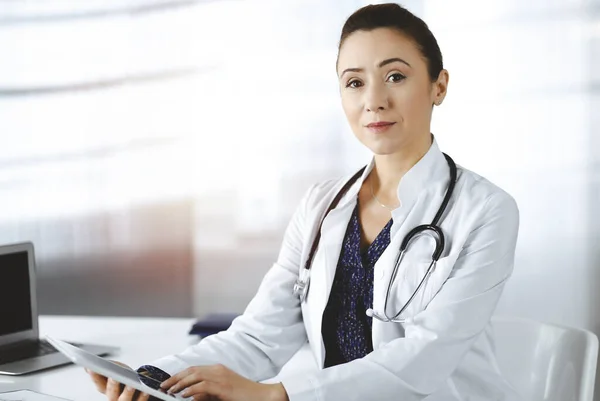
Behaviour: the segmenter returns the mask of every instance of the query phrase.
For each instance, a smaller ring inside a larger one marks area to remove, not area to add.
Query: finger
[[[148,401],[150,397],[150,395],[142,392],[138,397],[136,401]]]
[[[168,379],[162,382],[160,386],[164,390],[168,389],[178,382],[182,379],[194,372],[194,367],[190,367],[172,376]]]
[[[218,401],[216,397],[215,399],[214,397],[209,395],[202,394],[200,395],[194,395],[192,398],[193,401],[213,401],[217,400]]]
[[[118,401],[121,392],[121,388],[120,383],[119,383],[113,379],[109,378],[108,378],[107,382],[106,391],[105,393],[109,401]]]
[[[194,401],[220,401],[217,397],[210,395],[204,394],[200,394],[198,395],[191,396]]]
[[[172,393],[176,393],[192,385],[206,380],[214,382],[221,382],[230,371],[225,366],[218,364],[219,365],[201,366],[196,366],[191,369],[191,373],[184,377],[175,384],[169,388],[168,392]]]
[[[223,394],[222,387],[217,383],[212,382],[208,381],[204,381],[188,387],[185,391],[184,390],[181,394],[182,397],[188,397],[192,396],[196,399],[203,400],[210,400],[211,398],[224,399]]]
[[[204,369],[196,369],[194,372],[183,378],[176,383],[174,385],[167,389],[167,392],[171,394],[177,393],[190,386],[201,382],[206,379],[205,373]]]
[[[99,392],[104,394],[106,391],[107,382],[107,378],[106,377],[91,371],[90,370],[86,368],[86,372],[90,377],[95,386]]]
[[[132,401],[133,399],[134,394],[136,390],[132,387],[128,386],[126,386],[123,390],[118,398],[118,401]]]

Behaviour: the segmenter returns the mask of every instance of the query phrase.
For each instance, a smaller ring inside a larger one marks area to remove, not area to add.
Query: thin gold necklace
[[[370,182],[370,186],[371,194],[373,198],[380,206],[389,210],[392,211],[400,205],[399,203],[398,206],[394,207],[391,207],[386,205],[379,200],[376,196],[373,189],[372,180]]]

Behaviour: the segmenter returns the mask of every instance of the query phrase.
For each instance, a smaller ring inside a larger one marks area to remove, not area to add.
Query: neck
[[[377,196],[388,201],[392,204],[397,203],[397,189],[400,181],[406,172],[408,172],[428,151],[432,143],[432,139],[430,135],[426,135],[406,145],[398,152],[387,155],[375,155],[375,164],[371,173],[370,178],[377,194]]]

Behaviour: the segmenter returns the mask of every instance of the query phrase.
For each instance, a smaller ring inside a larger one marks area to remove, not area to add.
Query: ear
[[[449,78],[449,74],[447,70],[443,69],[440,73],[437,79],[432,86],[432,93],[431,93],[433,105],[439,106],[443,101],[446,95],[448,86]]]

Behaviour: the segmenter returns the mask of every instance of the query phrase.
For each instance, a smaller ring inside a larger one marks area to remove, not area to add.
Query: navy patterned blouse
[[[325,359],[325,368],[348,362],[358,358],[362,358],[373,350],[371,333],[372,319],[366,315],[366,310],[372,307],[373,297],[373,277],[374,265],[389,244],[390,240],[390,230],[393,220],[389,221],[371,244],[365,250],[361,250],[361,229],[358,214],[358,202],[348,224],[328,303],[324,311],[322,322],[322,333],[326,352]]]

